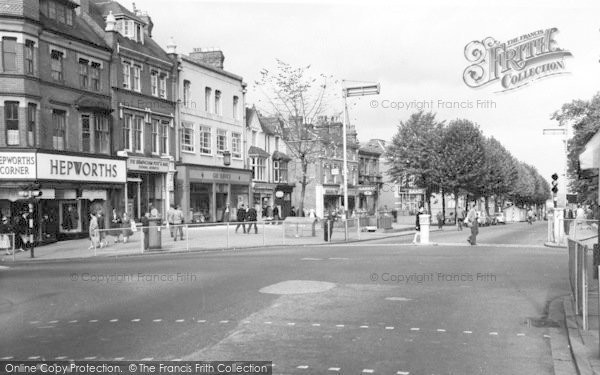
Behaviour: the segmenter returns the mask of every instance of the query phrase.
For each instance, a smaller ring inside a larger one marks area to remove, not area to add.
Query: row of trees
[[[507,199],[519,206],[542,204],[550,197],[550,188],[548,183],[533,166],[520,162],[493,137],[485,137],[477,125],[466,119],[458,119],[450,122],[438,121],[434,113],[421,111],[413,114],[407,121],[401,121],[387,151],[388,162],[390,166],[389,174],[398,181],[407,181],[407,176],[412,176],[417,186],[424,188],[427,199],[428,208],[431,209],[431,196],[435,193],[441,193],[445,210],[445,194],[452,194],[455,200],[461,195],[470,198],[485,198],[485,210],[489,213],[489,199],[493,198],[495,205],[503,205]]]

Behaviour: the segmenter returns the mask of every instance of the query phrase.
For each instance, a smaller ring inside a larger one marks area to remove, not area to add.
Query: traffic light
[[[558,177],[557,173],[555,173],[551,176],[552,180],[552,189],[551,189],[554,194],[558,193]]]

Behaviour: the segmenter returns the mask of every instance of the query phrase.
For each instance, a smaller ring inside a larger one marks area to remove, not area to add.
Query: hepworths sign
[[[477,88],[496,83],[501,86],[500,92],[520,88],[542,78],[568,73],[566,69],[565,58],[572,56],[571,52],[560,48],[554,38],[558,31],[557,27],[544,30],[539,30],[523,35],[502,43],[491,37],[486,38],[481,41],[473,41],[466,46],[464,53],[467,60],[473,64],[466,68],[463,74],[463,79],[466,85],[473,88]]]
[[[126,183],[126,160],[71,156],[66,155],[37,153],[37,179],[43,179],[73,181],[92,182]]]

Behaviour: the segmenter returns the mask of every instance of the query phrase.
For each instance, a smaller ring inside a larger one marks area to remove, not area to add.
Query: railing
[[[581,317],[583,330],[587,330],[589,326],[589,314],[590,310],[589,299],[589,290],[592,285],[598,288],[597,273],[595,277],[594,273],[600,269],[595,269],[593,251],[593,246],[598,243],[598,220],[573,219],[559,219],[564,226],[565,235],[564,239],[567,243],[569,258],[569,281],[574,302],[575,313]],[[558,242],[563,242],[561,237]],[[600,298],[598,302],[600,304]]]
[[[361,239],[363,227],[357,218],[352,218],[345,220],[337,220],[333,222],[331,238],[325,241],[324,236],[324,224],[326,220],[302,223],[279,221],[236,222],[169,225],[151,225],[146,227],[136,226],[134,230],[129,227],[98,230],[96,236],[90,238],[89,250],[96,255],[103,253],[117,254],[144,253],[154,251],[195,251],[229,249],[241,249],[245,248],[287,245],[308,245],[323,244],[329,242],[345,242]]]

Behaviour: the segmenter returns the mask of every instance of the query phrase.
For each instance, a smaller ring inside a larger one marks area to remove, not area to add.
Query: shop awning
[[[252,157],[258,157],[267,158],[271,155],[259,147],[254,146],[250,146],[249,150],[248,151],[248,155]]]
[[[273,154],[272,159],[275,160],[288,161],[292,160],[291,157],[290,157],[284,153],[279,151],[275,151]]]
[[[82,191],[81,198],[84,199],[92,201],[95,200],[107,200],[107,194],[106,190],[89,190],[83,189]]]
[[[20,195],[19,196],[20,189],[14,188],[4,188],[0,190],[0,200],[8,200],[14,202],[19,200],[28,199]],[[40,189],[42,195],[36,198],[41,199],[55,199],[55,189]]]

